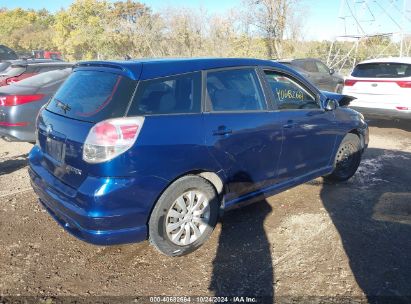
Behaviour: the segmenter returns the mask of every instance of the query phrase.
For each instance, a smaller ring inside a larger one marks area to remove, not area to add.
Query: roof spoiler
[[[87,61],[85,62],[78,62],[73,66],[73,70],[78,69],[82,70],[93,69],[110,72],[118,74],[125,76],[134,80],[138,80],[142,70],[141,65],[132,64],[131,62],[127,61],[119,63],[106,61]]]

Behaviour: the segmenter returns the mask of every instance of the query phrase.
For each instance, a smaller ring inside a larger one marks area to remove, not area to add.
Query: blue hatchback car
[[[31,182],[41,203],[64,228],[78,238],[94,244],[105,245],[137,242],[147,239],[164,254],[175,256],[186,254],[196,249],[208,239],[216,224],[220,211],[255,201],[321,176],[332,181],[348,180],[357,170],[363,152],[368,144],[368,127],[360,113],[338,104],[343,99],[343,95],[320,92],[309,82],[293,70],[275,62],[253,59],[165,59],[163,60],[99,61],[83,62],[76,65],[73,72],[39,115],[37,121],[37,142],[29,156]]]

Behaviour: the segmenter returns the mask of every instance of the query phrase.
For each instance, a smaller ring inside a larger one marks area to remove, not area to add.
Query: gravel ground
[[[0,142],[0,296],[41,296],[45,298],[60,296],[107,296],[151,296],[155,295],[192,296],[265,296],[267,301],[287,302],[293,300],[324,302],[375,302],[378,296],[411,296],[411,122],[392,125],[375,123],[371,128],[370,146],[356,175],[348,182],[336,185],[325,184],[320,178],[247,207],[226,213],[208,242],[196,252],[182,258],[171,258],[161,255],[146,242],[122,246],[98,247],[81,242],[67,233],[38,205],[36,197],[30,188],[26,165],[30,144]]]

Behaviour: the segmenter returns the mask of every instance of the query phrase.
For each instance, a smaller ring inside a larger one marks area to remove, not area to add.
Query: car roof
[[[276,60],[279,62],[290,63],[296,61],[321,61],[320,59],[316,58],[288,58],[286,59],[282,59]]]
[[[377,58],[363,61],[357,64],[377,63],[402,63],[411,64],[411,57],[386,57],[384,58]]]
[[[120,70],[129,77],[136,80],[138,79],[142,80],[168,76],[210,69],[214,69],[241,66],[265,66],[280,67],[292,72],[292,70],[272,61],[259,59],[245,58],[168,58],[164,59],[135,59],[123,61],[90,61],[80,62],[75,65],[75,68],[81,69],[93,67],[94,68],[101,68],[115,70]]]

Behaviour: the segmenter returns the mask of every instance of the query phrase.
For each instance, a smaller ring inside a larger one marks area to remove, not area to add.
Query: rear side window
[[[300,67],[301,68],[306,71],[313,73],[318,73],[319,71],[318,67],[315,61],[309,60],[304,60],[300,61],[295,61],[296,66]]]
[[[279,110],[311,109],[319,109],[320,107],[315,98],[311,93],[302,86],[292,79],[284,75],[274,71],[265,71],[266,79],[273,93],[274,99]]]
[[[47,110],[70,118],[92,122],[96,122],[111,118],[124,116],[130,100],[135,88],[136,82],[126,77],[117,74],[105,72],[80,70],[73,72],[59,89],[48,105]]]
[[[399,63],[367,63],[365,64],[360,64],[356,66],[352,73],[352,76],[362,78],[394,78],[411,77],[411,65],[407,64]]]
[[[199,73],[192,73],[152,80],[141,81],[138,86],[137,92],[129,111],[128,116],[146,115],[155,114],[200,113],[201,105],[201,93],[200,89],[201,85],[201,74]]]
[[[256,73],[254,69],[235,69],[230,70],[211,72],[207,72],[207,101],[209,106],[212,111],[249,111],[262,110],[266,108],[264,96]]]

